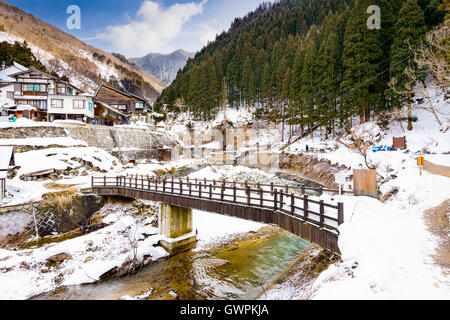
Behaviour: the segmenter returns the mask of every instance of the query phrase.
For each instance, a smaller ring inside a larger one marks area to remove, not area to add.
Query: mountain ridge
[[[139,65],[143,70],[152,75],[163,82],[168,85],[175,79],[179,69],[181,69],[185,66],[187,61],[195,56],[195,52],[191,52],[181,49],[175,51],[168,54],[154,53],[150,53],[142,57],[138,57],[130,58],[128,60]]]

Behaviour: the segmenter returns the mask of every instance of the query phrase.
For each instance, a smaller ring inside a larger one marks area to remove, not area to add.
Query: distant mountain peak
[[[154,53],[150,53],[143,57],[139,58],[130,58],[129,60],[141,66],[142,69],[151,75],[155,77],[168,85],[175,79],[179,69],[184,68],[188,59],[194,57],[195,53],[187,51],[182,49],[180,49],[168,54]]]

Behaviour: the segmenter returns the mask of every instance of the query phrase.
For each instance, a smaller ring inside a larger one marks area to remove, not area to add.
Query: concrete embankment
[[[177,146],[178,143],[172,139],[166,134],[148,129],[117,127],[111,127],[87,125],[64,125],[56,126],[49,124],[49,126],[23,127],[0,128],[0,139],[17,139],[40,138],[70,138],[84,142],[90,147],[95,147],[100,148],[115,156],[125,162],[129,160],[155,159],[160,160],[169,160],[171,155],[171,149]],[[16,152],[23,152],[52,147],[62,147],[57,143],[44,146],[30,146],[22,147],[18,146]]]

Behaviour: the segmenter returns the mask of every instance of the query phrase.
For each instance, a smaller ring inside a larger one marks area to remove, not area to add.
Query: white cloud
[[[168,53],[179,48],[172,45],[172,41],[178,37],[182,32],[185,25],[192,17],[203,13],[204,6],[208,0],[203,0],[199,3],[192,2],[183,4],[177,3],[165,8],[164,8],[157,2],[146,0],[142,4],[136,14],[136,17],[131,19],[129,23],[122,25],[108,26],[105,31],[97,36],[95,40],[102,40],[110,43],[112,47],[128,56],[139,56],[154,52]],[[202,41],[205,39],[211,40],[211,28],[203,27],[208,31],[203,34]]]

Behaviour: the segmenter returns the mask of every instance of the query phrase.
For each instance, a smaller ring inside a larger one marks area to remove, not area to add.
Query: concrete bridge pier
[[[165,239],[160,241],[160,245],[171,255],[175,255],[181,252],[189,250],[195,247],[197,242],[196,233],[193,229],[193,224],[192,209],[161,203],[160,203],[159,226],[159,233],[165,237]]]

